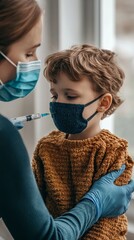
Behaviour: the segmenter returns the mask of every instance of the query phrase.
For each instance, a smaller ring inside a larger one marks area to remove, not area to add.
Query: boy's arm
[[[119,170],[123,163],[124,165],[125,163],[125,171],[116,179],[115,183],[117,186],[121,186],[125,185],[131,180],[132,172],[133,165],[134,163],[132,159],[128,154],[127,149],[127,142],[120,138],[118,144],[113,143],[111,146],[107,146],[107,152],[105,156],[106,157],[102,159],[103,162],[101,163],[97,173],[96,176],[100,174],[101,177],[102,173],[104,175],[114,170]],[[99,238],[104,239],[106,235],[110,240],[111,235],[115,239],[119,239],[121,235],[123,239],[124,238],[125,238],[127,231],[127,219],[125,215],[123,215],[117,218],[109,218],[111,219],[105,218],[99,220],[92,228],[88,233],[88,238],[90,239],[93,235],[96,240],[101,239]],[[99,235],[97,234],[98,232],[99,230]],[[117,204],[115,201],[115,205]],[[113,233],[113,229],[114,227],[114,231]],[[105,215],[102,216],[106,217]],[[91,190],[90,193],[91,195]],[[103,198],[102,201],[103,203]]]
[[[124,185],[128,183],[131,179],[132,175],[132,170],[134,166],[134,162],[133,160],[128,153],[128,145],[127,141],[123,139],[117,138],[116,141],[111,139],[111,143],[107,144],[106,152],[105,155],[99,163],[97,167],[97,173],[96,171],[94,180],[96,180],[100,178],[101,176],[106,174],[114,170],[119,170],[124,163],[126,167],[124,172],[123,173],[115,182],[117,185]]]
[[[120,160],[122,155],[124,156],[124,161],[122,161],[125,165],[126,166],[125,170],[122,174],[115,182],[115,184],[117,184],[119,186],[125,185],[126,184],[131,180],[132,176],[133,169],[134,165],[134,162],[130,155],[128,153],[127,148],[125,148],[121,150],[125,153],[123,155],[119,150],[119,154],[117,151],[116,158],[117,162],[121,161]],[[116,161],[113,166],[112,165],[112,170],[115,164],[116,167]]]

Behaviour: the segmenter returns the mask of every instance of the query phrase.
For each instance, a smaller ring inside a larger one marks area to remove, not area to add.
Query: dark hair
[[[69,49],[52,54],[47,57],[45,63],[46,65],[44,71],[44,75],[47,80],[54,82],[59,72],[63,72],[73,81],[79,81],[85,75],[93,85],[93,89],[101,94],[106,93],[110,93],[112,96],[112,103],[109,109],[104,113],[103,118],[107,116],[112,114],[123,101],[120,98],[117,94],[122,86],[123,82],[125,76],[123,71],[117,64],[115,60],[115,53],[109,50],[101,49],[95,47],[90,45],[76,45]]]
[[[4,52],[6,55],[11,45],[12,44],[28,33],[36,23],[38,20],[41,14],[41,10],[36,0],[0,0],[0,51]],[[0,55],[0,59],[3,59],[2,55]]]

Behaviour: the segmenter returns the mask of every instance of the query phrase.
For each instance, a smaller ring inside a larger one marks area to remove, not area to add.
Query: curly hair
[[[103,118],[107,116],[112,114],[121,104],[123,102],[119,96],[117,95],[120,89],[123,84],[123,82],[125,75],[123,71],[117,64],[115,58],[116,54],[109,50],[104,49],[100,49],[94,46],[84,44],[86,45],[77,45],[73,46],[69,49],[62,51],[57,52],[50,55],[46,58],[44,71],[44,75],[49,82],[55,82],[56,77],[60,72],[64,72],[72,81],[81,81],[82,77],[86,76],[92,84],[95,91],[101,94],[110,93],[112,96],[112,103],[109,109],[104,113]]]

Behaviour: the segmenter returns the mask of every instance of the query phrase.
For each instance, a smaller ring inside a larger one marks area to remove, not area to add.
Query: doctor
[[[26,148],[19,133],[8,119],[0,114],[0,214],[10,232],[15,240],[19,240],[23,239],[30,240],[57,240],[61,239],[70,240],[75,240],[80,238],[88,228],[91,228],[94,223],[101,217],[108,217],[117,216],[123,213],[127,210],[131,197],[131,195],[134,190],[134,180],[125,186],[119,187],[114,184],[115,179],[124,171],[124,165],[120,170],[108,174],[95,182],[90,190],[72,210],[54,220],[48,211],[41,197],[32,172]],[[0,88],[0,101],[8,102],[18,98],[22,98],[29,94],[34,88],[38,80],[40,69],[40,62],[37,58],[36,54],[36,50],[41,44],[42,18],[42,12],[35,0],[0,0]]]

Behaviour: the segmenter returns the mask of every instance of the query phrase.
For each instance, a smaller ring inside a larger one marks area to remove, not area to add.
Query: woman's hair
[[[27,34],[38,21],[40,16],[41,16],[41,10],[36,0],[0,0],[0,51],[5,52],[3,53],[7,54],[11,44],[15,43],[17,41]],[[3,59],[2,55],[0,55],[0,59]]]
[[[112,114],[123,101],[120,98],[117,94],[122,86],[125,75],[121,68],[117,64],[115,60],[115,53],[109,50],[101,49],[95,47],[90,45],[75,45],[69,49],[52,54],[47,57],[45,63],[44,75],[48,81],[55,82],[58,74],[61,72],[65,73],[72,81],[81,81],[82,77],[86,76],[92,84],[94,90],[101,94],[110,93],[112,96],[112,103],[109,109],[104,113],[103,118],[107,116]]]

